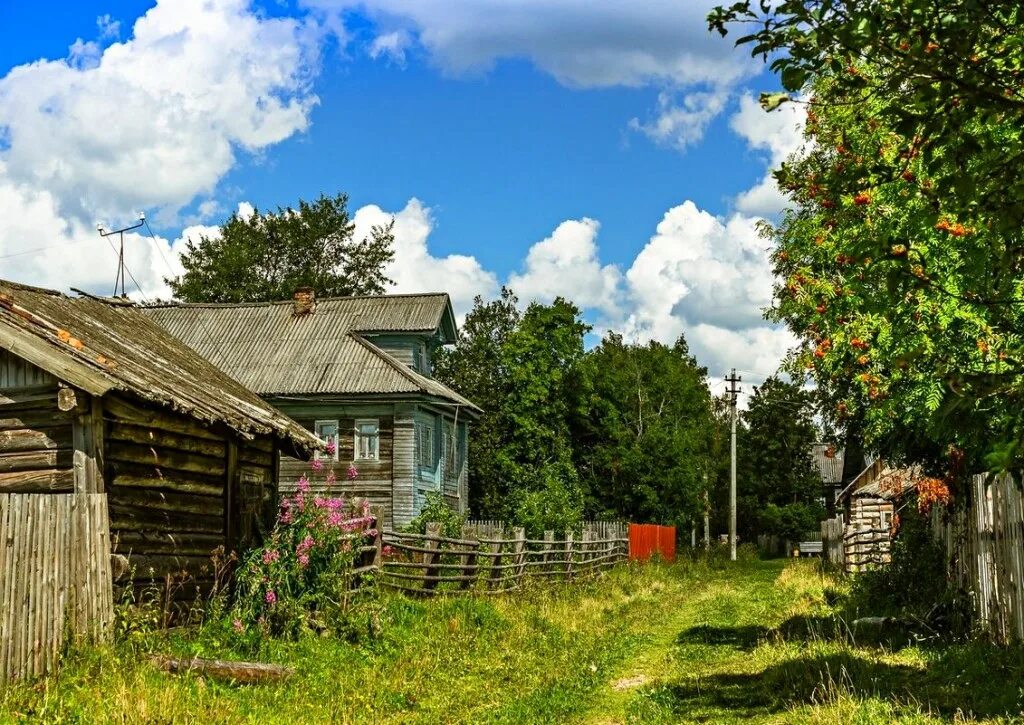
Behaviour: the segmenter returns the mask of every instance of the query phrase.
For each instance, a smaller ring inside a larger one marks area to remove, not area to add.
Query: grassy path
[[[83,652],[68,660],[58,678],[0,691],[0,722],[237,723],[714,723],[863,723],[971,721],[976,714],[1003,723],[994,713],[1020,713],[1024,698],[1024,650],[996,650],[980,645],[891,650],[854,644],[831,635],[836,625],[827,594],[834,582],[820,576],[812,562],[752,561],[732,565],[685,562],[675,565],[625,566],[596,583],[537,588],[506,597],[452,597],[423,602],[385,595],[374,610],[380,633],[372,636],[357,621],[345,637],[309,637],[298,642],[262,641],[256,651],[241,649],[226,622],[189,636],[153,634],[132,635],[116,647]],[[229,658],[255,658],[294,666],[295,678],[278,685],[239,687],[194,676],[170,677],[151,668],[143,657],[151,651]]]

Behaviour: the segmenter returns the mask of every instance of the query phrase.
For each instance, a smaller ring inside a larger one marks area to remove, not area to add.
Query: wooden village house
[[[281,454],[308,458],[320,444],[314,436],[165,331],[130,302],[82,296],[74,299],[56,292],[0,281],[0,494],[44,494],[49,497],[76,492],[104,494],[109,511],[109,539],[112,552],[125,555],[136,579],[162,581],[167,573],[188,571],[201,583],[209,574],[209,552],[219,547],[240,551],[255,541],[261,528],[272,526],[276,503],[276,467]]]
[[[324,467],[311,483],[321,488],[328,473],[337,478],[331,489],[366,498],[382,508],[386,527],[404,525],[419,513],[429,492],[439,493],[452,508],[465,513],[468,503],[468,428],[481,412],[474,403],[432,378],[432,359],[437,348],[456,341],[457,329],[450,301],[446,294],[393,295],[316,299],[312,290],[299,290],[292,301],[237,304],[167,304],[146,308],[152,319],[248,388],[316,434],[321,441],[334,443],[333,453],[321,455]],[[280,476],[283,490],[292,487],[309,469],[288,456],[281,461]]]

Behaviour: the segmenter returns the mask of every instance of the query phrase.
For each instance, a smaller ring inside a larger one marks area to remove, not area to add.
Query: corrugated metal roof
[[[837,485],[842,483],[844,463],[844,448],[835,448],[831,445],[826,443],[815,443],[812,447],[811,456],[813,461],[820,473],[823,483],[829,485]],[[831,450],[832,456],[828,455]]]
[[[30,287],[0,280],[0,345],[59,378],[94,395],[102,395],[112,390],[126,391],[142,399],[162,404],[202,421],[223,423],[244,435],[274,434],[308,450],[319,446],[316,437],[224,373],[190,347],[182,343],[130,303],[90,297],[71,298],[54,291]]]
[[[291,302],[223,305],[195,304],[156,305],[144,309],[154,320],[246,387],[262,395],[332,395],[423,394],[479,410],[472,402],[437,381],[416,372],[364,338],[362,332],[436,332],[451,316],[449,298],[443,294],[340,298],[318,300],[312,313],[295,316]],[[441,339],[454,338],[454,328]]]

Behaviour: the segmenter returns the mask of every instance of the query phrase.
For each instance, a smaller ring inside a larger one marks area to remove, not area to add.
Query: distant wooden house
[[[820,442],[813,444],[811,451],[812,461],[821,478],[822,484],[822,493],[821,500],[830,515],[834,512],[836,500],[843,488],[844,450],[828,443]]]
[[[131,303],[87,297],[71,298],[56,292],[0,281],[0,493],[59,494],[67,492],[107,493],[112,550],[128,557],[138,580],[162,580],[167,573],[186,571],[201,579],[208,574],[210,552],[216,548],[242,550],[256,541],[260,530],[274,523],[277,463],[282,453],[308,458],[320,444],[314,436],[158,326]]]
[[[894,518],[905,495],[914,488],[916,473],[913,469],[891,467],[879,458],[869,465],[841,492],[837,501],[844,524],[844,560],[847,571],[856,571],[888,563],[891,558],[891,546]]]
[[[331,472],[338,480],[330,488],[365,498],[382,507],[386,526],[405,524],[418,514],[428,493],[437,491],[458,512],[468,510],[468,429],[482,411],[469,400],[432,378],[434,352],[441,346],[455,342],[458,329],[447,294],[394,295],[317,299],[311,290],[299,290],[292,301],[244,304],[166,304],[146,309],[152,319],[246,386],[327,442],[335,443],[334,453],[322,457],[324,468],[316,486]],[[308,468],[287,457],[281,461],[281,487],[293,487]]]

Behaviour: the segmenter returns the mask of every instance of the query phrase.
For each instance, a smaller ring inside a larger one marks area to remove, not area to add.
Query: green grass
[[[198,676],[170,676],[154,670],[143,658],[148,651],[240,658],[225,630],[211,627],[198,634],[153,636],[109,648],[84,651],[69,658],[57,678],[0,691],[0,722],[290,723],[345,722],[417,723],[666,722],[935,722],[1020,713],[1024,680],[1024,654],[1018,649],[997,650],[980,644],[894,649],[851,644],[848,638],[832,636],[842,628],[828,602],[836,585],[808,563],[750,562],[727,567],[695,563],[623,567],[593,584],[532,589],[515,595],[416,601],[389,595],[380,604],[380,635],[358,637],[355,642],[313,637],[297,642],[264,642],[258,659],[295,666],[297,675],[286,683],[245,687],[215,682]]]

